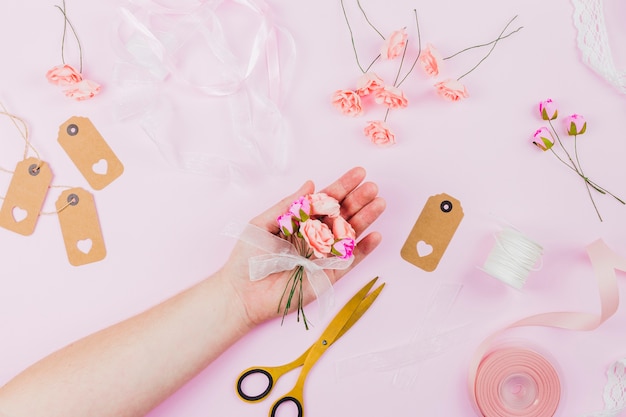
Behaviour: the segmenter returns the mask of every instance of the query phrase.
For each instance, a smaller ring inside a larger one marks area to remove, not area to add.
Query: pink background
[[[563,116],[577,112],[587,117],[588,129],[578,146],[586,170],[600,185],[626,198],[624,125],[625,97],[582,62],[572,18],[573,8],[568,0],[495,1],[491,0],[426,2],[361,0],[370,17],[384,34],[404,26],[414,36],[414,7],[419,17],[423,43],[432,42],[444,55],[494,39],[511,17],[519,15],[511,27],[525,26],[520,32],[501,42],[477,70],[464,78],[471,97],[455,104],[436,97],[430,80],[417,68],[403,85],[410,107],[391,113],[388,122],[398,137],[395,147],[375,147],[360,133],[366,121],[384,116],[378,107],[355,119],[338,114],[328,100],[334,90],[352,87],[359,73],[339,2],[269,1],[275,20],[294,35],[297,51],[293,80],[283,111],[291,127],[294,147],[289,152],[290,165],[282,172],[259,176],[257,183],[224,184],[198,174],[182,171],[170,164],[134,119],[118,120],[114,110],[123,91],[112,79],[118,55],[116,31],[121,1],[68,2],[68,11],[83,44],[85,74],[104,85],[100,95],[87,102],[73,102],[45,80],[45,71],[60,63],[61,16],[50,1],[4,1],[0,15],[2,57],[0,98],[9,111],[25,118],[31,130],[31,141],[54,171],[54,184],[89,187],[56,141],[58,126],[74,114],[89,117],[126,167],[123,175],[104,190],[94,192],[108,254],[102,262],[76,267],[68,263],[56,215],[41,216],[33,235],[25,237],[0,228],[0,385],[40,358],[74,340],[141,311],[187,287],[219,268],[234,242],[221,234],[225,222],[244,222],[311,178],[321,188],[355,165],[366,167],[369,180],[377,182],[389,208],[371,229],[382,231],[383,243],[367,260],[336,286],[337,307],[375,275],[388,285],[369,312],[320,360],[310,374],[305,391],[306,415],[473,415],[465,378],[474,351],[483,339],[514,320],[534,313],[560,310],[599,312],[599,300],[584,246],[599,238],[626,257],[626,208],[609,197],[594,194],[605,222],[599,223],[582,182],[548,153],[540,153],[528,140],[543,123],[535,110],[539,101],[550,97],[558,103]],[[271,401],[248,405],[237,398],[233,385],[240,371],[252,365],[277,365],[295,358],[319,336],[323,322],[307,332],[290,316],[281,328],[279,319],[257,328],[152,413],[151,417],[224,415],[265,416]],[[563,382],[563,399],[557,414],[570,416],[600,409],[607,365],[626,355],[625,316],[622,310],[594,332],[572,332],[549,329],[524,329],[513,334],[553,358]],[[400,389],[392,383],[393,372],[368,372],[337,378],[335,368],[344,359],[409,343],[423,317],[428,300],[442,282],[463,287],[441,330],[468,323],[474,327],[463,342],[412,368],[419,375],[412,386]],[[444,191],[461,201],[465,216],[436,272],[427,273],[402,260],[399,251],[428,197]],[[514,290],[479,270],[494,245],[493,235],[509,222],[545,248],[542,269],[532,273],[522,291]],[[217,111],[193,112],[197,97],[184,87],[167,86],[191,124],[169,140],[180,147],[184,136],[204,133],[210,147],[229,142],[229,128]],[[626,68],[623,21],[626,9],[616,1],[606,1],[607,21],[617,64]],[[8,118],[0,119],[0,166],[12,168],[22,155],[23,143]],[[377,37],[366,26],[354,23],[363,62],[378,51]],[[482,58],[485,48],[446,63],[447,74],[459,76]],[[241,31],[240,41],[251,38],[255,25],[244,25],[231,13],[228,30]],[[278,384],[271,398],[289,389],[296,373]],[[51,189],[43,209],[51,212],[60,189]],[[353,1],[345,0],[352,21],[362,21]],[[5,193],[10,177],[0,172],[0,194]],[[68,46],[67,61],[75,60],[72,46]],[[617,274],[623,296],[624,274]],[[315,304],[306,310],[315,318]]]

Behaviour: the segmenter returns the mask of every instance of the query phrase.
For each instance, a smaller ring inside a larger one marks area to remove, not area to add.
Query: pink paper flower
[[[543,120],[555,120],[558,116],[558,110],[556,105],[552,99],[547,99],[539,103],[539,109],[541,116]]]
[[[361,115],[363,111],[360,96],[355,92],[351,90],[337,90],[332,97],[332,104],[340,111],[345,115],[352,116],[356,116]]]
[[[78,83],[73,85],[72,88],[66,89],[65,88],[64,93],[68,98],[73,98],[79,101],[89,99],[93,97],[98,94],[101,88],[99,84],[94,82],[90,80],[83,80]]]
[[[458,101],[464,98],[469,97],[466,87],[460,82],[456,80],[450,79],[440,82],[436,83],[435,86],[437,94],[446,99],[452,101]]]
[[[375,121],[369,121],[364,129],[364,133],[371,141],[373,143],[380,146],[392,145],[396,143],[395,136],[391,131],[386,125],[384,121],[377,120]]]
[[[310,202],[311,210],[311,215],[322,216],[328,216],[332,218],[339,216],[340,212],[340,206],[338,201],[334,198],[330,196],[325,193],[316,193],[308,196]]]
[[[346,259],[350,258],[353,254],[355,246],[355,240],[348,238],[342,239],[337,241],[332,245],[331,249],[331,253],[336,256],[342,259]]]
[[[294,231],[294,215],[289,212],[281,215],[277,218],[277,222],[280,229],[282,233],[286,236],[291,236]]]
[[[542,150],[545,151],[551,149],[554,144],[554,140],[553,136],[550,131],[550,130],[545,127],[542,127],[536,131],[533,136],[532,143]]]
[[[586,132],[586,125],[587,127],[586,121],[582,115],[572,114],[565,119],[568,134],[572,136],[574,135],[578,135],[582,134]]]
[[[345,238],[356,239],[356,235],[355,231],[349,222],[342,217],[338,217],[334,219],[332,226],[332,232],[336,239],[343,239]]]
[[[297,221],[303,221],[307,220],[310,216],[311,210],[310,202],[308,198],[304,196],[301,196],[290,205],[289,211],[294,217]]]
[[[439,69],[443,60],[440,54],[431,44],[427,44],[425,49],[420,56],[419,62],[426,74],[432,77],[436,77],[439,73]]]
[[[364,96],[378,91],[384,87],[384,81],[376,74],[372,72],[365,72],[357,81],[357,86],[356,93],[360,96]]]
[[[382,104],[391,109],[404,108],[408,106],[408,101],[401,90],[395,87],[391,86],[385,86],[384,88],[376,92],[375,99],[376,103]]]
[[[407,42],[408,36],[406,32],[406,27],[401,29],[393,32],[385,41],[381,49],[381,56],[385,59],[393,59],[398,57],[402,55],[406,46]]]
[[[334,242],[334,236],[330,229],[327,225],[316,219],[308,219],[300,225],[300,231],[305,241],[313,251],[315,256],[318,258],[324,257],[331,252],[331,248]]]
[[[46,77],[49,82],[55,85],[63,86],[67,86],[76,84],[82,81],[82,75],[76,70],[71,66],[66,64],[64,65],[55,66],[46,73]]]

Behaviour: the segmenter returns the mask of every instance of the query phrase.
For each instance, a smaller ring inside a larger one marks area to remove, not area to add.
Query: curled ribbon
[[[488,353],[491,342],[508,329],[524,326],[545,326],[569,330],[590,331],[596,329],[616,312],[619,305],[619,294],[615,270],[618,269],[626,272],[626,260],[615,253],[601,240],[597,240],[587,246],[587,252],[594,270],[600,295],[601,309],[600,315],[583,312],[557,312],[537,314],[517,321],[495,333],[482,342],[476,351],[470,365],[468,386],[471,398],[480,415],[485,417],[522,416],[549,417],[553,415],[557,408],[560,396],[560,386],[556,374],[548,360],[535,352],[523,349],[516,349],[516,357],[526,355],[533,360],[525,361],[520,359],[526,371],[517,373],[524,375],[537,390],[536,401],[527,406],[516,408],[515,401],[508,403],[499,390],[508,378],[516,377],[515,372],[510,370],[504,373],[485,366],[502,354],[497,350]],[[495,360],[496,365],[501,369],[507,369],[507,361]],[[532,374],[552,376],[534,378]],[[529,385],[517,384],[517,390]],[[495,377],[499,383],[494,384],[490,382]],[[520,390],[518,394],[526,394]]]
[[[346,259],[335,257],[320,258],[311,260],[300,255],[294,246],[290,242],[251,224],[247,224],[242,228],[236,225],[229,225],[224,234],[234,237],[267,253],[251,257],[249,261],[249,272],[251,281],[258,281],[274,273],[292,270],[299,266],[303,266],[307,278],[316,296],[319,306],[320,317],[326,317],[334,305],[334,293],[332,284],[324,270],[328,269],[341,270],[348,268],[353,262],[353,257]]]
[[[120,59],[115,68],[115,78],[123,93],[116,103],[116,116],[119,120],[141,115],[141,125],[168,161],[184,170],[205,175],[216,179],[248,184],[265,171],[279,172],[287,166],[290,135],[287,121],[281,111],[282,101],[288,90],[295,63],[296,48],[292,35],[273,21],[270,8],[261,0],[201,0],[195,1],[129,0],[128,7],[121,7],[115,42]],[[247,57],[239,57],[229,43],[219,9],[224,2],[241,6],[260,22],[256,31]],[[176,89],[199,93],[193,106],[202,116],[181,114],[176,103]],[[225,119],[231,118],[232,134],[210,134],[207,118],[211,118],[221,128]],[[186,126],[190,132],[181,131]]]

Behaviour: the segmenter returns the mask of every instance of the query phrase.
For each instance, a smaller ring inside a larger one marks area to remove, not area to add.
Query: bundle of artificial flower
[[[558,119],[558,109],[556,103],[550,98],[539,103],[539,112],[542,119],[548,122],[550,129],[544,126],[536,130],[532,138],[532,142],[535,146],[544,151],[550,150],[556,157],[561,162],[574,172],[584,181],[589,197],[601,222],[602,218],[591,193],[591,188],[600,193],[610,195],[622,204],[626,204],[626,202],[599,185],[588,177],[583,170],[578,151],[577,140],[578,136],[584,134],[587,130],[587,123],[584,117],[578,114],[572,114],[564,119],[564,129],[569,136],[573,136],[573,156],[564,145],[551,121]],[[563,155],[556,152],[554,147],[557,142]]]
[[[301,256],[307,259],[315,258],[338,257],[342,259],[351,259],[356,245],[356,234],[349,222],[340,215],[340,204],[336,199],[324,193],[315,193],[299,197],[291,204],[289,210],[277,218],[280,234],[293,245]],[[283,309],[283,320],[292,305],[292,297],[298,292],[297,320],[299,321],[301,313],[306,328],[308,329],[308,324],[303,308],[303,280],[305,272],[304,267],[299,265],[293,271],[287,283],[278,305],[278,313]],[[282,308],[284,296],[288,296],[285,304]]]

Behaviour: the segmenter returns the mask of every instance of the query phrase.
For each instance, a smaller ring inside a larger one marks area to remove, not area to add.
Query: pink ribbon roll
[[[600,315],[582,312],[557,312],[537,314],[517,321],[495,333],[482,342],[478,348],[470,365],[468,382],[470,396],[481,417],[551,417],[556,412],[561,395],[561,385],[556,371],[548,359],[534,351],[521,348],[506,348],[494,350],[488,353],[492,341],[508,329],[524,326],[544,326],[570,330],[579,330],[588,331],[596,329],[616,312],[619,305],[619,294],[615,272],[616,268],[626,272],[626,260],[615,253],[601,240],[597,240],[587,246],[587,252],[594,270],[600,295],[601,309]]]

